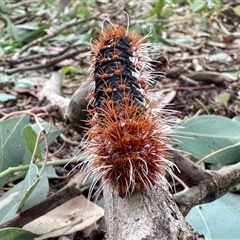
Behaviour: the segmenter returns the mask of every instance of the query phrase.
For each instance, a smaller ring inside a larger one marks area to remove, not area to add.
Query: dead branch
[[[177,175],[190,187],[187,191],[180,195],[175,196],[175,200],[182,214],[186,216],[191,209],[193,207],[200,204],[211,202],[222,196],[228,192],[233,187],[240,182],[240,163],[222,168],[221,170],[217,171],[204,170],[197,165],[180,154],[174,151],[173,156],[173,160],[180,170],[179,172],[174,173]]]
[[[232,82],[232,79],[217,72],[210,71],[194,72],[190,72],[185,70],[185,69],[178,67],[173,67],[166,73],[166,77],[171,78],[179,78],[191,84],[192,85],[196,85],[200,84],[197,82],[200,81],[210,83],[214,83],[218,85],[221,85],[227,82]]]
[[[186,76],[197,81],[200,81],[213,83],[218,84],[222,84],[226,82],[232,82],[232,79],[217,72],[213,72],[207,71],[209,72],[204,71],[206,72],[197,72],[187,73]]]
[[[74,57],[81,53],[86,52],[86,48],[80,49],[82,48],[75,50],[68,53],[66,53],[50,60],[43,64],[39,64],[26,66],[17,68],[7,69],[0,69],[0,73],[11,74],[18,72],[22,72],[32,70],[36,70],[48,68],[55,65],[60,62],[66,59],[69,59]]]
[[[70,44],[67,46],[61,51],[52,53],[53,52],[45,52],[38,54],[34,54],[29,56],[21,57],[15,60],[11,59],[0,59],[0,63],[5,64],[3,63],[7,63],[12,66],[13,65],[33,61],[44,58],[51,58],[60,56],[64,54],[69,50],[73,50],[78,51],[81,49],[76,50],[77,47],[82,47],[86,52],[90,50],[90,44],[88,43],[73,43],[75,44]],[[63,60],[65,60],[64,58]]]
[[[190,187],[195,185],[202,180],[203,180],[206,178],[210,178],[210,173],[206,171],[192,161],[185,157],[177,151],[173,151],[172,154],[172,160],[175,164],[178,167],[179,171],[175,171],[174,173]]]
[[[185,221],[183,217],[172,198],[169,192],[167,184],[163,181],[147,192],[143,193],[137,193],[133,194],[129,197],[124,198],[120,198],[115,190],[108,188],[104,188],[105,218],[108,235],[108,240],[124,240],[129,239],[133,240],[146,239],[146,240],[171,239],[179,240],[186,239],[205,239],[198,236],[194,236],[192,230]]]

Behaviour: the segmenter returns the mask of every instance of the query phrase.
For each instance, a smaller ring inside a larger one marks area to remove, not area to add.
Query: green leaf
[[[33,180],[32,178],[31,180],[32,175],[31,174],[27,174],[26,177],[26,182],[30,183],[30,187],[29,185],[28,188],[25,193],[25,194],[18,205],[17,212],[19,212],[22,208],[25,203],[36,187],[40,180],[40,178],[37,173],[36,175]],[[32,170],[34,173],[35,171],[38,172],[38,168],[33,164],[30,164],[29,171],[27,172],[30,172]],[[36,169],[33,169],[34,168]]]
[[[196,40],[190,36],[186,35],[182,35],[175,39],[176,42],[183,42],[196,43]]]
[[[32,159],[32,152],[27,148],[29,147],[25,147],[25,152],[23,158],[22,164],[25,165],[29,165],[31,163]]]
[[[209,61],[220,62],[225,63],[229,62],[233,60],[231,56],[227,53],[223,52],[218,53],[209,55]]]
[[[80,40],[78,39],[81,37],[84,39],[86,39],[86,36],[81,36],[71,33],[73,34],[63,35],[58,35],[53,38],[52,37],[52,41],[61,42],[67,42]]]
[[[0,121],[0,150],[1,148],[0,155],[0,172],[1,172],[11,167],[17,166],[22,162],[25,150],[25,145],[22,139],[21,134],[22,130],[29,122],[29,115],[19,115],[21,116],[17,116],[9,118],[3,121]],[[11,176],[11,174],[0,179],[0,187],[4,185]]]
[[[48,179],[54,178],[52,179],[60,178],[60,176],[56,174],[56,171],[54,167],[52,166],[46,166],[44,169],[45,174],[46,174]]]
[[[17,88],[31,89],[35,89],[35,87],[34,83],[28,80],[24,79],[20,79],[16,81],[15,86]]]
[[[16,96],[9,94],[4,93],[0,93],[0,102],[7,102],[7,101],[16,99]]]
[[[43,32],[41,30],[37,30],[33,31],[24,29],[17,29],[18,35],[18,36],[15,40],[20,43],[24,43],[25,44],[30,42],[39,37],[43,35]]]
[[[204,109],[207,114],[210,114],[209,110],[205,104],[199,99],[196,98],[195,101]]]
[[[19,33],[15,26],[7,16],[3,14],[1,14],[1,18],[5,20],[7,25],[7,32],[9,36],[15,40],[18,40],[19,36]]]
[[[227,92],[222,92],[224,93],[219,94],[216,99],[216,101],[220,106],[225,105],[226,105],[229,100],[230,100],[231,94]]]
[[[47,26],[48,25],[42,24],[38,23],[40,22],[34,21],[36,22],[28,22],[24,24],[19,25],[15,25],[15,29],[16,29],[18,33],[18,37],[16,40],[21,43],[28,43],[36,39],[37,38],[46,34],[45,30]]]
[[[27,22],[23,24],[20,24],[16,25],[16,28],[30,30],[38,30],[39,28],[39,23],[35,21],[31,21],[33,22]]]
[[[81,19],[91,17],[91,12],[86,8],[82,8],[80,7],[78,8],[77,17]]]
[[[28,148],[31,152],[32,153],[34,153],[35,146],[37,143],[37,135],[36,133],[30,125],[26,125],[28,126],[25,126],[22,132],[22,136],[23,140]],[[35,153],[35,157],[42,160],[43,159],[39,145],[38,145]]]
[[[194,2],[190,4],[190,7],[193,12],[197,12],[201,10],[205,7],[206,4],[205,1],[203,1],[195,0]]]
[[[79,72],[79,68],[68,66],[67,67],[63,67],[61,70],[63,75],[65,76],[67,74],[74,74]]]
[[[3,240],[14,240],[12,239],[21,240],[32,240],[37,237],[40,236],[36,234],[26,230],[12,227],[9,228],[1,229],[0,232],[0,239]]]
[[[48,178],[45,171],[41,174],[41,176],[40,177],[36,177],[36,179],[33,183],[28,189],[25,196],[23,197],[27,200],[25,201],[26,202],[22,201],[23,204],[21,210],[19,204],[19,209],[22,211],[26,210],[40,202],[46,199],[47,195],[49,191],[49,185]]]
[[[228,34],[226,35],[231,34],[225,26],[219,21],[218,22],[218,23],[223,33]]]
[[[222,72],[222,75],[227,77],[228,78],[234,80],[232,81],[236,81],[238,78],[239,72],[237,71],[233,71],[235,72]]]
[[[45,173],[40,175],[38,168],[34,164],[30,164],[30,166],[26,176],[24,180],[17,184],[6,193],[0,198],[0,222],[4,222],[10,219],[15,216],[18,210],[25,210],[40,202],[44,200],[48,194],[49,188],[47,177]]]
[[[161,14],[163,9],[166,4],[165,0],[157,0],[157,1],[153,9],[151,11],[150,10],[146,16],[146,18],[151,17],[154,15],[160,15],[162,16],[162,14]]]
[[[233,10],[236,15],[240,17],[240,5],[239,5],[235,7],[234,6]]]
[[[240,117],[239,116],[237,116],[231,119],[234,121],[240,123]]]
[[[208,155],[208,158],[204,161],[209,163],[216,164],[224,165],[236,163],[240,160],[240,124],[225,117],[212,115],[203,115],[198,117],[193,118],[185,122],[179,127],[176,130],[176,138],[181,149],[189,153],[196,159],[200,160]]]
[[[195,207],[190,211],[186,217],[186,219],[189,223],[194,229],[196,231],[200,233],[205,235],[206,239],[239,239],[240,233],[240,211],[239,213],[240,205],[240,197],[236,194],[229,193],[218,199],[213,202],[205,204]]]
[[[0,83],[9,83],[13,82],[12,78],[9,76],[5,74],[0,73]]]
[[[216,3],[215,2],[216,0],[214,0],[212,1],[212,0],[207,0],[207,5],[209,9],[211,9],[214,8],[216,6]],[[218,0],[217,1],[218,1]]]
[[[0,1],[0,6],[1,12],[8,13],[9,15],[12,11],[11,4],[6,4],[6,1]]]
[[[158,1],[155,6],[153,10],[153,13],[157,14],[161,13],[163,8],[165,5],[165,0],[158,0]]]

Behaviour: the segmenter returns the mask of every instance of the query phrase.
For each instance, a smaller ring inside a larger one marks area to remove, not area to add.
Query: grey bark
[[[177,165],[180,171],[175,173],[188,185],[189,189],[183,193],[176,196],[174,198],[182,214],[186,216],[191,209],[195,206],[201,204],[211,202],[219,198],[228,192],[232,188],[237,185],[240,181],[240,163],[234,164],[235,165],[226,166],[221,169],[217,171],[204,170],[199,166],[182,155],[175,151],[173,154],[173,162]]]
[[[143,193],[135,193],[128,197],[122,198],[119,197],[117,192],[108,186],[103,189],[104,197],[105,219],[107,228],[108,240],[168,240],[202,239],[195,235],[194,235],[190,226],[186,222],[175,203],[171,195],[165,182],[161,182],[152,189]]]

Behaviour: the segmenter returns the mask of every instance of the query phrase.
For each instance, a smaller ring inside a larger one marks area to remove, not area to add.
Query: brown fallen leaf
[[[100,207],[94,203],[89,201],[82,195],[77,197],[76,197],[67,202],[44,215],[25,225],[23,229],[42,235],[35,240],[46,239],[51,237],[55,237],[64,235],[68,235],[75,232],[83,230],[95,223],[99,219],[104,216],[104,210]]]

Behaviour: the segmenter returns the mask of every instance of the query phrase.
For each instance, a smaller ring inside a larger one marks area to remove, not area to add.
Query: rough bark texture
[[[104,188],[105,212],[105,216],[108,235],[108,240],[160,240],[170,239],[168,240],[200,239],[193,234],[191,227],[186,222],[172,198],[171,194],[169,192],[168,187],[165,182],[161,182],[152,189],[144,193],[137,193],[133,194],[129,197],[124,198],[120,198],[117,192],[110,187]]]
[[[173,196],[182,214],[186,216],[191,209],[195,206],[201,204],[211,202],[219,198],[225,194],[233,187],[237,185],[240,181],[240,163],[234,164],[235,165],[226,166],[221,169],[217,171],[204,170],[199,166],[182,155],[175,151],[171,154],[173,154],[173,161],[177,166],[181,170],[174,173],[179,176],[184,183],[188,185],[188,189],[180,194]]]

